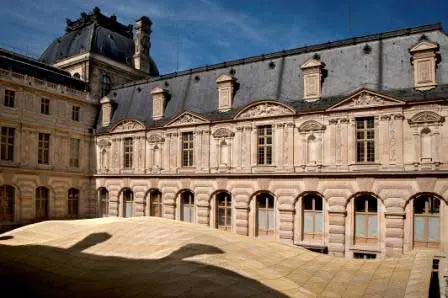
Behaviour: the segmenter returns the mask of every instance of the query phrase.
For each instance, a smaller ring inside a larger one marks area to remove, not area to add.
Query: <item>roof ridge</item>
[[[146,83],[154,82],[195,73],[224,68],[237,65],[256,62],[271,59],[275,59],[297,54],[301,54],[311,52],[351,45],[355,45],[361,43],[387,39],[407,35],[439,30],[443,31],[442,22],[436,22],[438,23],[427,24],[413,27],[401,28],[394,30],[377,33],[358,36],[322,43],[285,50],[284,50],[237,59],[222,62],[210,65],[206,65],[188,69],[178,72],[174,72],[150,78],[131,82],[115,86],[113,90],[134,86]]]

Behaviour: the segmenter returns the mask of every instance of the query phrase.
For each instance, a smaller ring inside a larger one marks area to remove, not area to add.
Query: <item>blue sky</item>
[[[408,1],[335,1],[238,0],[190,0],[186,1],[172,0],[99,0],[95,1],[77,0],[0,0],[2,11],[2,17],[0,21],[0,47],[11,49],[37,58],[51,42],[64,33],[66,18],[77,19],[82,11],[89,11],[96,5],[107,15],[115,14],[120,22],[127,24],[133,24],[136,18],[146,14],[153,22],[152,46],[151,53],[161,72],[166,73],[214,63],[307,45],[332,41],[349,37],[438,22],[442,22],[446,32],[448,27],[448,0]]]

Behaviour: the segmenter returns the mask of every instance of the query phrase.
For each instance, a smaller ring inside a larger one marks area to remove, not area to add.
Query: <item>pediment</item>
[[[301,124],[298,129],[300,132],[304,132],[319,131],[325,130],[326,126],[314,120],[308,120]]]
[[[434,112],[430,111],[424,111],[418,113],[412,117],[408,121],[410,125],[417,124],[436,123],[441,123],[445,121],[444,117]]]
[[[322,62],[321,61],[314,58],[312,58],[306,61],[300,66],[301,68],[302,69],[316,67],[320,67],[322,66]]]
[[[368,108],[378,107],[399,106],[405,104],[405,102],[397,99],[374,92],[366,89],[363,89],[344,99],[338,103],[327,109],[328,111],[343,110],[363,109]]]
[[[264,102],[259,102],[251,104],[239,112],[233,119],[244,119],[257,118],[277,116],[287,116],[295,114],[295,110],[287,105],[279,102],[273,101],[262,101]]]
[[[147,137],[147,141],[150,143],[160,143],[164,142],[165,139],[160,135],[156,134],[152,134]]]
[[[184,112],[178,116],[173,119],[167,124],[164,126],[180,126],[189,125],[200,124],[204,124],[210,122],[205,118],[194,114],[190,112]]]
[[[438,48],[438,44],[430,41],[424,40],[411,47],[410,50],[411,53],[415,52],[431,50],[434,50]]]
[[[141,123],[137,121],[133,120],[123,120],[115,125],[112,129],[111,131],[114,132],[123,132],[139,130],[145,129],[145,126]]]
[[[219,138],[232,137],[234,136],[234,132],[227,128],[219,128],[212,134],[214,138]]]
[[[220,76],[216,79],[216,83],[221,83],[231,81],[235,80],[234,79],[233,77],[229,75],[224,74]]]

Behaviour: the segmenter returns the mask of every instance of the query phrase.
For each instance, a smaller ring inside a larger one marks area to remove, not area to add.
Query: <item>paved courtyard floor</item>
[[[24,295],[54,297],[157,297],[161,296],[208,297],[311,297],[315,296],[334,297],[427,297],[432,263],[432,254],[417,252],[400,257],[382,260],[352,260],[314,253],[302,248],[273,241],[253,239],[197,225],[159,218],[140,218],[109,218],[71,221],[48,221],[28,226],[0,235],[0,289],[10,291],[17,297]]]

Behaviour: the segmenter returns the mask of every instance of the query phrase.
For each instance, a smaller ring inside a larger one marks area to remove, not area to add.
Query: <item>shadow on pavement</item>
[[[86,249],[110,239],[111,235],[107,233],[95,233],[88,236],[68,249],[39,245],[11,246],[0,244],[0,287],[3,293],[12,293],[16,296],[26,295],[36,297],[148,297],[175,296],[202,297],[206,296],[221,297],[262,296],[287,297],[281,293],[266,286],[255,280],[248,278],[230,270],[185,259],[191,257],[208,254],[223,254],[222,250],[216,247],[202,244],[187,244],[162,259],[134,259],[97,255],[81,252]]]

